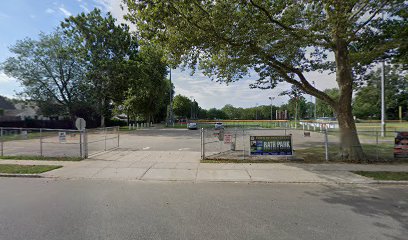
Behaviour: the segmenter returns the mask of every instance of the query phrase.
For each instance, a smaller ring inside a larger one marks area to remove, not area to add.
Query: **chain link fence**
[[[89,155],[93,155],[114,149],[119,147],[120,136],[119,133],[119,127],[106,127],[104,128],[87,129],[86,131],[87,139],[87,145],[88,153]]]
[[[0,127],[0,156],[29,156],[52,157],[63,157],[86,158],[90,155],[95,154],[119,147],[119,127],[91,129],[86,129],[82,131],[69,129],[57,129],[35,128],[16,128]]]
[[[201,128],[201,158],[209,160],[295,160],[299,159],[309,162],[339,161],[348,159],[341,147],[340,141],[341,135],[338,129],[333,129],[326,126],[312,126],[311,126],[299,129],[291,128],[226,128],[220,130],[216,130],[212,128]],[[368,161],[394,161],[395,138],[398,132],[392,131],[386,131],[382,137],[380,131],[358,131],[357,133],[364,153]],[[251,154],[251,137],[256,136],[260,137],[265,136],[291,136],[291,146],[293,151],[293,155],[264,155],[260,156]]]

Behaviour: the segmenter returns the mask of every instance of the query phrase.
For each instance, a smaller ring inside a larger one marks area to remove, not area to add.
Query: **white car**
[[[190,130],[197,130],[198,126],[197,127],[197,123],[191,122],[187,124],[187,128]]]
[[[224,129],[223,123],[221,122],[216,122],[215,125],[215,130]]]

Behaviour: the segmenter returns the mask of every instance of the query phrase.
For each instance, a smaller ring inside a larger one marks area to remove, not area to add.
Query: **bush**
[[[127,123],[127,121],[119,119],[112,119],[108,120],[106,124],[108,127],[111,126],[125,126],[129,125]]]

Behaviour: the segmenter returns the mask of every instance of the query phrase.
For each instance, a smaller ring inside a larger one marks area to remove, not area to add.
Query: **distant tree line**
[[[176,115],[182,117],[189,117],[192,110],[195,118],[204,119],[259,120],[271,120],[271,105],[261,105],[248,108],[235,107],[229,103],[220,109],[215,108],[211,108],[207,110],[199,107],[197,102],[193,102],[188,98],[181,95],[177,95],[174,100],[174,110]],[[399,120],[399,107],[401,107],[403,119],[408,120],[408,70],[404,69],[401,65],[392,64],[385,67],[385,89],[386,119],[391,120]],[[381,69],[379,68],[370,72],[364,76],[360,84],[356,89],[353,100],[353,113],[358,119],[371,120],[379,120],[381,116]],[[326,117],[336,117],[335,111],[329,105],[320,99],[316,99],[316,104],[312,101],[307,101],[302,91],[293,87],[279,95],[288,95],[290,98],[288,102],[280,106],[272,105],[272,119],[276,120],[276,111],[287,111],[289,119],[295,119],[297,114],[297,119],[315,119],[315,113],[317,118]],[[324,90],[325,94],[334,99],[339,98],[339,90],[335,88]]]

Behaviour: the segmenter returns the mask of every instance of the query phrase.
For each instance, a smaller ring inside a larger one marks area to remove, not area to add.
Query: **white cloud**
[[[15,79],[7,76],[4,72],[0,72],[0,83],[8,83],[16,81]]]
[[[94,0],[96,3],[101,5],[102,7],[101,9],[108,12],[111,12],[112,16],[116,18],[117,19],[119,23],[127,23],[131,28],[135,27],[128,23],[130,22],[125,21],[123,17],[127,12],[126,8],[124,9],[121,8],[122,0]]]
[[[55,12],[56,11],[50,8],[47,8],[45,12],[49,14],[51,14]]]
[[[189,70],[183,71],[177,69],[172,71],[172,81],[175,86],[176,94],[181,94],[186,96],[195,98],[202,107],[207,109],[213,107],[220,108],[227,104],[231,104],[237,107],[252,107],[257,105],[269,105],[271,102],[269,97],[276,97],[273,101],[273,105],[281,105],[285,103],[290,99],[286,96],[279,96],[280,92],[290,89],[290,85],[287,83],[281,83],[274,89],[268,89],[264,90],[260,89],[250,89],[249,84],[253,83],[256,79],[256,74],[251,74],[254,76],[242,79],[237,82],[227,85],[223,83],[222,84],[212,81],[201,73],[197,71],[195,75],[190,76]],[[335,79],[335,75],[322,74],[315,72],[306,74],[306,76],[310,82],[315,80],[316,88],[323,90],[327,88],[336,87]],[[311,101],[310,96],[306,95],[306,100]]]
[[[64,6],[60,6],[59,9],[66,17],[68,17],[72,15],[72,13],[66,9],[65,8]]]
[[[91,12],[90,11],[84,4],[80,4],[80,8],[82,9],[87,13]]]
[[[238,107],[251,107],[257,105],[269,105],[270,103],[269,97],[273,96],[276,97],[274,104],[281,104],[287,101],[287,97],[278,96],[285,88],[285,84],[281,85],[277,88],[272,90],[250,89],[249,84],[254,82],[255,78],[248,77],[237,82],[227,85],[223,83],[219,83],[212,81],[207,77],[203,76],[203,74],[198,72],[191,77],[188,70],[183,72],[178,69],[172,71],[172,81],[175,86],[176,94],[181,94],[188,97],[192,96],[202,107],[207,109],[213,107],[220,108],[227,104],[231,104]]]

